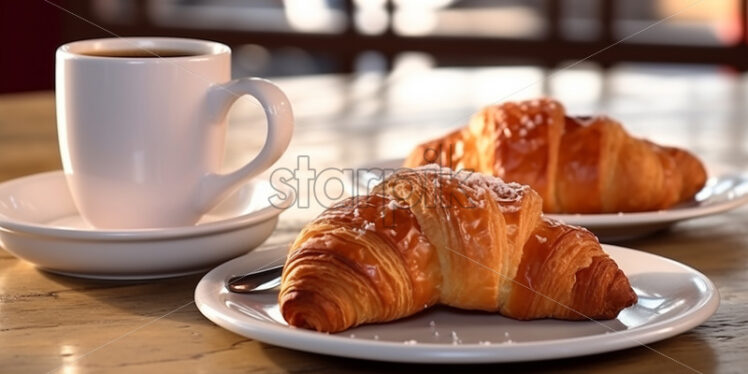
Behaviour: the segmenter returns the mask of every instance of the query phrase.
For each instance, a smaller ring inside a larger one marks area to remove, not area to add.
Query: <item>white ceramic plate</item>
[[[285,260],[286,247],[256,251],[223,264],[206,274],[195,290],[195,301],[200,311],[213,322],[235,333],[274,345],[310,352],[346,357],[385,361],[427,363],[479,363],[539,360],[586,355],[629,348],[675,336],[702,323],[716,311],[719,304],[718,292],[708,278],[690,267],[655,255],[615,246],[603,245],[605,249],[626,273],[639,298],[638,304],[622,311],[616,319],[607,321],[563,321],[553,320],[517,321],[494,314],[464,311],[442,307],[433,308],[414,316],[390,323],[364,326],[336,334],[327,334],[289,327],[278,312],[277,291],[252,294],[230,294],[225,287],[225,281],[233,276],[279,264]]]
[[[11,253],[48,271],[81,277],[108,279],[143,279],[172,277],[203,271],[217,264],[246,253],[266,240],[275,228],[279,214],[294,201],[293,191],[284,191],[286,199],[271,205],[267,199],[276,193],[267,182],[255,181],[246,184],[208,213],[195,226],[140,230],[97,230],[87,225],[79,215],[73,203],[64,175],[60,170],[20,178],[0,184],[0,244]]]
[[[558,219],[568,224],[576,225],[584,227],[596,234],[601,241],[617,241],[644,236],[666,228],[680,221],[711,215],[727,211],[748,203],[748,175],[739,173],[722,168],[712,168],[708,181],[704,188],[695,196],[694,200],[680,204],[665,210],[645,212],[609,214],[548,214],[548,216]],[[402,165],[403,159],[391,159],[371,163],[358,168],[356,182],[348,186],[351,195],[365,194],[383,179],[382,175],[389,175]]]

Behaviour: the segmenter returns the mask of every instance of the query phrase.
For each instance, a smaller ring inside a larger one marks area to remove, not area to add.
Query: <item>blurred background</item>
[[[588,61],[603,69],[625,62],[696,64],[709,65],[736,72],[748,70],[748,36],[745,25],[748,0],[354,0],[98,0],[58,1],[31,0],[27,1],[4,1],[0,7],[0,36],[4,46],[0,51],[3,77],[0,81],[0,93],[53,88],[53,52],[60,43],[86,38],[119,36],[175,36],[211,39],[229,44],[234,50],[234,75],[287,76],[368,71],[392,71],[402,64],[417,63],[433,67],[463,66],[532,65],[550,69],[590,56]],[[615,47],[596,53],[622,38],[628,38]],[[648,29],[654,22],[667,17],[667,21]]]
[[[418,143],[464,125],[473,113],[491,103],[548,96],[561,100],[571,115],[603,113],[621,121],[630,133],[662,143],[687,148],[710,165],[743,168],[748,164],[748,72],[747,0],[211,0],[26,0],[0,2],[0,180],[59,168],[54,99],[54,50],[61,44],[78,39],[121,36],[171,36],[217,40],[233,47],[233,77],[260,76],[272,79],[287,93],[294,108],[296,127],[292,144],[274,167],[296,168],[299,156],[310,155],[312,168],[354,168],[380,160],[404,157]],[[248,161],[262,146],[266,132],[264,112],[254,99],[244,96],[231,108],[223,168],[231,171]],[[320,209],[308,209],[291,215],[300,222],[315,215]],[[299,225],[288,224],[288,235],[295,235]]]
[[[402,157],[416,144],[464,124],[480,107],[498,102],[548,96],[559,99],[571,114],[603,113],[620,120],[633,135],[687,148],[709,162],[743,167],[748,164],[748,42],[746,26],[748,0],[212,0],[27,0],[0,2],[0,94],[0,169],[7,178],[59,168],[54,112],[54,52],[58,45],[77,39],[120,36],[173,36],[217,40],[233,47],[233,77],[260,76],[272,79],[287,93],[293,105],[297,124],[292,145],[276,166],[296,167],[298,155],[313,155],[313,167],[355,167],[375,160]],[[264,113],[253,99],[244,96],[231,108],[224,166],[228,171],[246,162],[264,144]]]

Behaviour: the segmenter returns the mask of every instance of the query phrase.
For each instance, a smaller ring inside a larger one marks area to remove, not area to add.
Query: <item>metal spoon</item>
[[[227,287],[231,292],[240,293],[250,293],[270,290],[279,286],[281,282],[281,277],[283,265],[278,265],[270,268],[241,275],[230,278],[226,283]]]

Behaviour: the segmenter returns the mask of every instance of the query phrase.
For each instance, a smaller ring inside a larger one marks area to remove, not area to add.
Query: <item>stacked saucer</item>
[[[244,185],[209,212],[196,225],[182,227],[132,230],[102,230],[93,228],[82,219],[76,210],[62,170],[23,177],[0,184],[0,245],[13,254],[47,271],[80,277],[107,279],[149,279],[179,276],[204,271],[222,262],[246,253],[266,240],[275,228],[279,214],[290,206],[295,199],[294,190],[275,191],[268,182],[255,180]],[[270,196],[276,196],[271,205]]]

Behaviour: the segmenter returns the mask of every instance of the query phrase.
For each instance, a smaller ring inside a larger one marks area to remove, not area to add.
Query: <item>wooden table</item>
[[[482,105],[508,97],[515,99],[547,94],[560,98],[574,112],[606,112],[624,121],[633,133],[692,149],[710,164],[720,163],[742,168],[748,161],[748,78],[716,69],[649,66],[626,66],[604,73],[590,66],[567,71],[549,72],[533,67],[435,70],[417,59],[399,65],[391,76],[374,73],[346,76],[302,77],[277,81],[291,98],[297,117],[297,130],[290,149],[277,166],[294,167],[298,155],[309,155],[312,167],[352,167],[368,161],[405,155],[413,144],[463,123],[471,113]],[[211,323],[199,313],[192,301],[194,288],[201,275],[152,282],[118,282],[86,280],[48,274],[0,249],[0,373],[60,372],[65,373],[122,371],[127,372],[372,372],[453,371],[456,367],[401,365],[321,356],[276,347],[238,336]],[[650,346],[673,360],[643,347],[582,358],[504,365],[474,366],[459,369],[492,372],[535,372],[551,370],[562,372],[689,372],[674,359],[702,372],[744,372],[748,366],[748,211],[743,208],[724,214],[682,223],[658,236],[622,243],[691,265],[709,276],[718,285],[723,301],[717,313],[703,325],[681,335]],[[56,142],[53,92],[0,96],[0,181],[61,167]],[[244,99],[232,110],[226,161],[227,169],[239,165],[257,149],[263,137],[261,112],[252,100]],[[322,207],[314,206],[308,209],[294,208],[282,215],[280,225],[270,242],[289,241]]]

